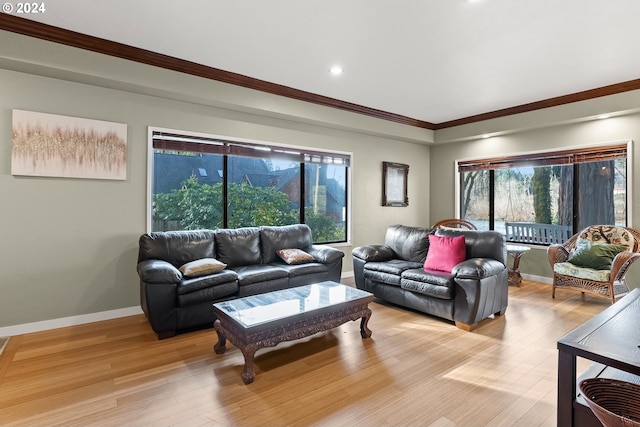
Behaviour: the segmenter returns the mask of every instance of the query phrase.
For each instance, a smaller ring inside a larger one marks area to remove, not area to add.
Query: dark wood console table
[[[635,289],[626,296],[589,321],[574,330],[558,341],[558,399],[557,426],[601,427],[602,425],[593,414],[579,394],[578,384],[581,379],[600,376],[620,379],[632,382],[640,382],[640,289]],[[580,378],[576,378],[576,357],[584,358],[595,362]]]

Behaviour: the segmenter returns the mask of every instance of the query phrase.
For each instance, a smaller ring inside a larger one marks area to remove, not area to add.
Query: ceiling
[[[638,18],[640,14],[640,0],[402,0],[270,0],[132,0],[89,1],[85,0],[60,0],[46,3],[45,13],[19,16],[63,28],[347,102],[436,124],[602,87],[640,78],[640,49],[638,45]],[[330,75],[329,68],[337,63],[345,69],[341,76]]]

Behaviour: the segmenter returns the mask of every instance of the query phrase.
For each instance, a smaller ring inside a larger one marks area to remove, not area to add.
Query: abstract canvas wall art
[[[11,171],[12,175],[59,177],[120,180],[126,180],[127,158],[127,125],[118,123],[35,112],[14,109],[12,123],[12,154]]]

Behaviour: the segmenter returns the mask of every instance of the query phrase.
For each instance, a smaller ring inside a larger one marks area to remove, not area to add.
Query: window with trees
[[[460,217],[474,223],[479,229],[500,231],[506,235],[508,241],[542,244],[561,243],[577,232],[590,225],[611,224],[626,226],[628,217],[627,188],[627,143],[611,145],[497,158],[482,159],[458,162],[460,190]]]
[[[229,228],[268,225],[282,225],[305,223],[310,225],[315,243],[347,242],[348,192],[347,186],[350,163],[350,154],[287,147],[182,134],[178,132],[152,130],[151,135],[151,150],[152,168],[150,188],[150,222],[152,231]]]

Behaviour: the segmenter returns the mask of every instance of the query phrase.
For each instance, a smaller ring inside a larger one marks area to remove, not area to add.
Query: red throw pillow
[[[465,238],[463,235],[455,237],[438,236],[434,235],[429,235],[429,247],[426,259],[424,265],[424,270],[436,270],[450,272],[453,267],[466,259],[466,253]]]

